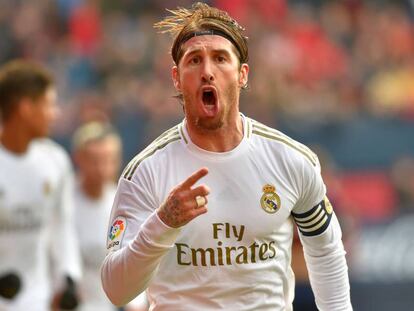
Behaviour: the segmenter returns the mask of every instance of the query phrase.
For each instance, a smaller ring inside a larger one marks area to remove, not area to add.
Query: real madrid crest
[[[276,192],[276,190],[274,186],[269,184],[266,184],[263,188],[263,194],[261,197],[260,202],[262,207],[266,212],[270,213],[274,213],[281,208],[281,201],[279,196]]]

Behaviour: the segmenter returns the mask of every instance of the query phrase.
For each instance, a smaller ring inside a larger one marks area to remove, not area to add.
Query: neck
[[[224,126],[218,129],[214,130],[204,130],[200,129],[193,125],[188,122],[186,124],[187,130],[192,142],[196,145],[202,149],[209,151],[216,152],[225,152],[229,151],[233,149],[239,145],[243,138],[243,122],[240,115],[236,118],[234,118],[234,122],[225,124]]]
[[[94,183],[87,180],[83,178],[80,185],[82,189],[82,190],[87,197],[93,199],[93,200],[97,200],[101,198],[103,194],[104,186],[102,183]]]
[[[18,154],[22,154],[26,152],[29,145],[32,139],[32,137],[15,122],[4,122],[2,130],[0,134],[0,141],[4,148],[14,153]]]

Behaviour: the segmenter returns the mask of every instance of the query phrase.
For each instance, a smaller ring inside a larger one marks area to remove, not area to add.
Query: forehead
[[[56,105],[57,101],[57,91],[55,87],[48,87],[43,94],[38,97],[33,99],[33,103],[34,103],[38,104],[36,106],[48,107],[52,105]]]
[[[199,35],[201,36],[196,36],[190,39],[184,43],[182,47],[185,55],[196,51],[203,50],[210,51],[221,50],[225,50],[235,55],[235,48],[232,42],[225,38],[221,36],[217,35]]]
[[[113,135],[110,135],[96,139],[93,139],[84,143],[83,148],[84,149],[89,151],[108,152],[117,152],[120,148],[120,143],[117,137]]]
[[[53,86],[52,86],[48,88],[45,93],[45,97],[47,100],[54,101],[57,99],[57,91],[55,87]]]

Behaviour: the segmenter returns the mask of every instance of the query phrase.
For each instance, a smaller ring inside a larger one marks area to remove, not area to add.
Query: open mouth
[[[212,89],[204,89],[202,93],[202,99],[203,105],[207,112],[212,113],[214,113],[216,109],[217,105],[217,97],[216,92]]]

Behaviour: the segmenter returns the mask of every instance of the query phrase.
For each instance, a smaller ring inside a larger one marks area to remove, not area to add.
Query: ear
[[[80,166],[79,165],[79,152],[78,150],[74,150],[73,152],[72,150],[71,156],[72,162],[75,166],[76,167]]]
[[[244,63],[241,66],[239,80],[239,85],[241,88],[248,84],[248,78],[249,68],[248,64]]]
[[[17,114],[22,118],[26,120],[27,119],[32,117],[33,109],[34,104],[32,100],[28,98],[23,98],[17,103],[16,108],[16,114]]]
[[[81,148],[83,147],[79,147],[78,149],[72,151],[71,155],[72,161],[75,167],[79,170],[83,169],[80,167],[87,165],[88,165],[85,161],[85,151]]]
[[[175,67],[172,67],[172,78],[174,85],[174,86],[179,93],[181,91],[181,87],[179,77],[178,67],[177,66],[173,66]]]

